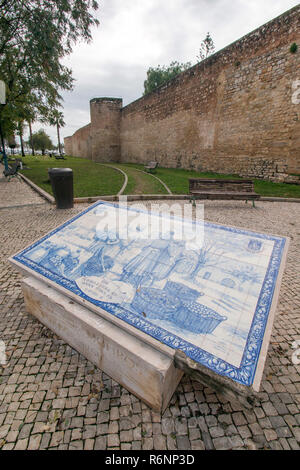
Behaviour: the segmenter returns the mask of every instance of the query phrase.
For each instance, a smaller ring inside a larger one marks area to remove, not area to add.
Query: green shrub
[[[296,52],[298,48],[297,44],[294,42],[290,47],[290,52],[292,53],[296,53]]]

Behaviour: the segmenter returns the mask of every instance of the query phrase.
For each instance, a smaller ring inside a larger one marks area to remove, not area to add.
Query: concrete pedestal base
[[[175,368],[173,358],[173,350],[167,355],[152,347],[121,328],[98,315],[87,308],[82,306],[43,282],[30,277],[23,280],[22,286],[27,310],[41,322],[108,375],[146,403],[156,412],[163,412],[167,406],[183,374],[181,370]]]

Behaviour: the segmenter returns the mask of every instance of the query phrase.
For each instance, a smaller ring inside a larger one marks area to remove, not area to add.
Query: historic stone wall
[[[71,136],[64,139],[65,153],[69,155],[79,156],[85,158],[91,159],[91,139],[90,132],[91,124],[89,124],[78,130]]]
[[[122,99],[114,98],[95,98],[90,101],[91,125],[90,133],[91,139],[91,157],[93,161],[103,162],[104,161],[118,161],[120,158],[121,149],[120,148],[120,131],[121,117]]]
[[[66,154],[90,159],[101,162],[106,161],[115,161],[120,159],[120,127],[121,117],[122,99],[110,98],[95,98],[90,101],[90,107],[91,123],[79,129],[71,136],[65,138],[64,141]]]
[[[145,162],[156,159],[161,166],[210,171],[269,179],[284,180],[288,173],[300,173],[300,98],[300,7],[297,6],[186,71],[151,93],[121,109],[121,100],[97,99],[91,101],[91,128],[87,140],[91,139],[92,155],[88,157],[97,160],[120,160],[126,162]],[[73,143],[82,135],[75,133],[70,146],[74,155],[80,145]],[[291,53],[290,46],[295,42],[299,45],[296,53]],[[65,142],[67,154],[70,139]],[[83,152],[84,144],[79,151]]]

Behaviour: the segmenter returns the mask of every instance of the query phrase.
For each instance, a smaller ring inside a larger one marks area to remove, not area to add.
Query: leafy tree
[[[32,121],[46,115],[49,109],[57,108],[61,101],[60,90],[71,90],[73,86],[72,71],[62,63],[64,58],[71,53],[75,43],[82,39],[88,42],[91,40],[91,28],[98,25],[98,21],[92,14],[99,8],[96,0],[0,0],[0,79],[6,83],[6,90],[7,100],[6,105],[2,106],[0,117],[2,126],[6,136],[16,130],[20,116],[25,114],[25,120]]]
[[[47,135],[43,129],[40,129],[40,130],[32,134],[32,140],[33,146],[35,150],[40,150],[42,151],[42,155],[44,155],[46,150],[50,150],[53,149],[53,145],[51,140],[49,136]]]
[[[150,67],[147,72],[147,78],[144,83],[144,95],[151,92],[169,80],[175,77],[180,73],[186,70],[192,66],[191,62],[184,63],[180,63],[176,61],[172,61],[169,66],[164,66]],[[211,37],[209,31],[205,38],[201,43],[199,51],[199,55],[197,58],[199,62],[203,60],[215,52],[215,48],[214,43]]]
[[[209,32],[208,32],[205,38],[201,43],[199,51],[199,56],[197,56],[197,58],[199,62],[205,59],[209,56],[215,52],[215,46],[212,38],[211,37]]]
[[[144,95],[154,90],[165,83],[178,75],[178,74],[191,67],[191,62],[184,63],[180,63],[176,61],[172,61],[169,66],[162,66],[158,65],[156,68],[150,67],[147,72],[147,78],[144,83]]]
[[[46,39],[47,41],[44,43],[45,53],[49,52],[49,47],[53,47],[61,49],[65,53],[71,53],[73,44],[81,37],[85,40],[91,40],[91,26],[99,24],[98,20],[93,17],[90,10],[98,10],[98,5],[96,0],[0,0],[0,7],[1,11],[0,22],[0,27],[2,31],[2,35],[0,41],[0,55],[11,45],[17,45],[22,48],[28,45],[27,40],[29,40],[35,56],[40,55],[41,40]],[[57,34],[56,38],[53,34]],[[48,41],[52,44],[47,44]]]

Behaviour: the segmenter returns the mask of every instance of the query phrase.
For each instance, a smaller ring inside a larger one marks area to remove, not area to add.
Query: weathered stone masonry
[[[155,159],[162,166],[228,173],[279,180],[286,179],[288,173],[300,173],[300,6],[297,6],[186,71],[153,92],[122,108],[122,100],[114,98],[96,98],[90,101],[91,123],[65,139],[65,153],[100,161],[145,162]],[[290,46],[295,42],[298,46],[296,53],[291,53]]]

